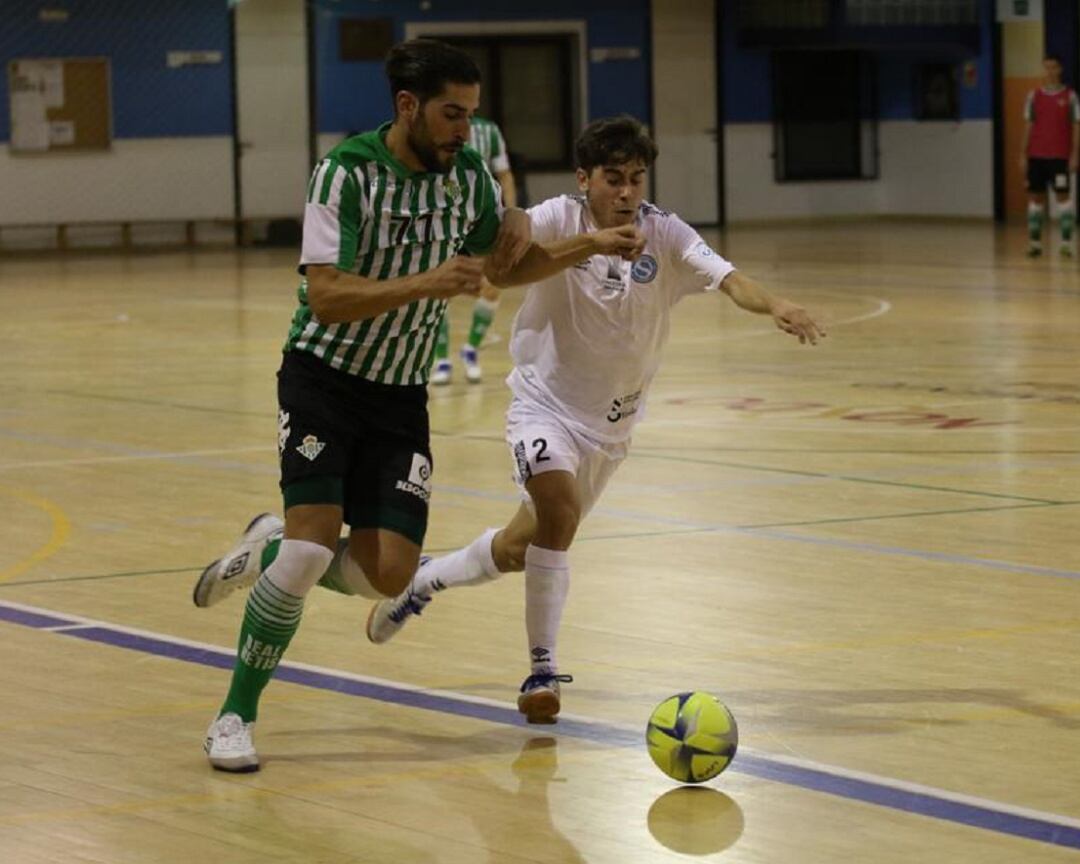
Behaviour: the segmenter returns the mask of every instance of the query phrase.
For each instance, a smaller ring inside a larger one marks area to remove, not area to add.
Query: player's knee
[[[387,597],[394,597],[402,593],[408,586],[416,571],[418,562],[399,559],[380,560],[375,568],[373,573],[369,574],[369,581],[375,590]]]
[[[537,536],[545,538],[545,544],[558,543],[554,548],[566,548],[572,540],[579,525],[581,516],[579,502],[564,497],[543,502],[537,501]]]

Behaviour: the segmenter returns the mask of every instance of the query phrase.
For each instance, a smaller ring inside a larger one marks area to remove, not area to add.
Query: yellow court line
[[[8,567],[0,570],[0,583],[20,575],[55,554],[67,541],[70,535],[71,524],[63,510],[52,501],[21,489],[0,485],[0,493],[29,504],[43,511],[50,517],[52,524],[51,534],[47,542],[28,556]]]

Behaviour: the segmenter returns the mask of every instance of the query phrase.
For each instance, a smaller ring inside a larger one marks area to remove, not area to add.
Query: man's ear
[[[409,120],[415,119],[420,107],[420,102],[416,95],[406,90],[402,90],[397,93],[395,97],[395,106],[397,115]]]
[[[588,179],[589,175],[583,169],[579,168],[576,171],[576,177],[579,191],[583,193],[587,191],[588,187]]]

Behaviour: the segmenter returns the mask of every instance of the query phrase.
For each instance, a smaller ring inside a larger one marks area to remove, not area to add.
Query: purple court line
[[[1080,849],[1080,827],[1064,817],[1060,822],[994,808],[992,802],[980,803],[952,799],[919,789],[896,787],[863,778],[833,773],[824,768],[800,766],[745,752],[738,755],[730,770],[771,781],[927,817],[1058,846]],[[279,666],[274,677],[292,684],[404,706],[530,729],[516,708],[455,698],[451,696],[350,677],[284,663]],[[186,643],[150,634],[134,633],[104,624],[0,602],[0,620],[33,628],[157,656],[228,670],[234,663],[234,652],[214,646]],[[564,718],[550,732],[607,746],[640,747],[644,736],[615,725]],[[53,632],[56,627],[72,628]]]

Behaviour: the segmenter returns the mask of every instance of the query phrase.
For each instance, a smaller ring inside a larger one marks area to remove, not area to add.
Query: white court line
[[[669,350],[685,345],[707,342],[715,342],[719,339],[725,343],[735,339],[748,338],[754,338],[779,332],[775,327],[769,328],[756,329],[750,332],[731,334],[701,336],[673,339],[669,345]],[[835,327],[848,325],[875,318],[887,314],[892,308],[892,302],[878,297],[868,296],[857,299],[871,301],[877,304],[876,308],[870,312],[859,315],[830,322],[822,322],[827,331]],[[838,296],[848,299],[850,295],[843,295],[832,292],[817,292],[831,296]]]
[[[739,753],[767,762],[869,783],[877,786],[945,800],[1080,830],[1080,819],[926,785],[791,756],[771,753],[742,746]],[[288,661],[282,661],[281,666],[385,688],[395,691],[434,696],[454,702],[492,707],[504,711],[517,712],[516,704],[449,690],[423,687],[394,680],[344,671],[324,666]],[[120,625],[105,621],[4,600],[0,605],[34,614],[69,619],[72,627],[97,627],[110,631],[188,647],[227,657],[235,657],[235,649]],[[642,736],[642,727],[562,711],[559,718],[603,730],[614,729],[633,735]],[[33,628],[54,630],[58,628]],[[480,722],[492,722],[480,718]]]
[[[0,471],[13,470],[24,468],[80,465],[178,459],[203,456],[266,451],[270,452],[273,447],[271,443],[234,448],[189,451],[150,453],[141,453],[133,455],[47,460],[0,463]]]

